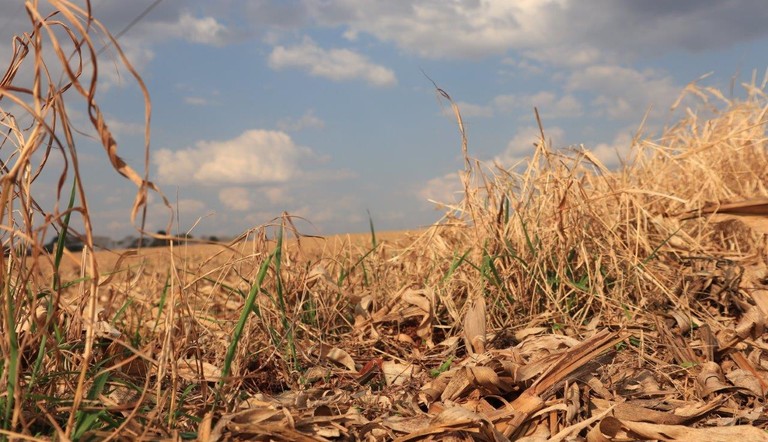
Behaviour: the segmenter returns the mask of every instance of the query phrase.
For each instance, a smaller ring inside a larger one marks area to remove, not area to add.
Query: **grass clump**
[[[124,439],[409,440],[455,437],[479,440],[507,440],[528,436],[562,441],[565,437],[619,440],[673,437],[765,440],[766,419],[761,411],[768,386],[765,333],[768,297],[764,219],[753,216],[768,207],[764,84],[751,84],[744,99],[731,99],[693,84],[683,92],[701,101],[658,139],[634,139],[630,157],[614,171],[585,149],[553,150],[543,128],[531,160],[514,169],[472,160],[462,131],[464,199],[434,226],[415,232],[377,232],[369,214],[369,234],[325,239],[301,235],[287,213],[270,225],[255,227],[228,245],[195,245],[164,235],[170,246],[150,250],[94,251],[86,194],[77,160],[78,145],[66,107],[81,102],[113,168],[136,185],[137,197],[130,216],[136,222],[154,185],[124,163],[96,102],[97,60],[92,34],[96,32],[120,49],[87,10],[57,2],[57,13],[48,17],[28,6],[33,33],[17,39],[13,62],[0,87],[0,103],[5,128],[0,200],[4,254],[0,258],[2,352],[0,414],[2,435],[7,438]],[[35,202],[35,184],[52,154],[65,159],[56,194],[64,201],[49,209]],[[50,48],[64,81],[53,82],[42,47]],[[43,239],[52,228],[58,232],[59,246],[52,255],[43,250]],[[65,250],[67,235],[78,235],[86,246],[80,255]],[[32,83],[20,86],[15,74],[30,64]],[[452,107],[463,132],[460,108]]]

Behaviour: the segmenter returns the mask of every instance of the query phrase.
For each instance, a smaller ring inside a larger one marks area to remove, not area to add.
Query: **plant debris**
[[[699,98],[700,104],[657,139],[636,138],[622,167],[612,171],[585,149],[554,150],[543,127],[534,153],[527,163],[511,170],[471,159],[459,108],[451,101],[459,126],[465,160],[464,199],[434,225],[421,231],[321,238],[303,237],[287,213],[227,244],[196,244],[187,238],[157,237],[171,244],[165,248],[95,252],[85,189],[80,180],[73,127],[65,112],[70,102],[83,99],[111,167],[138,187],[133,222],[156,187],[123,161],[96,102],[96,64],[79,63],[85,53],[95,54],[91,32],[108,37],[129,69],[116,41],[88,13],[64,2],[48,17],[27,4],[34,32],[15,39],[11,66],[0,84],[0,118],[8,129],[3,139],[0,208],[3,219],[0,281],[3,361],[0,377],[2,433],[9,438],[160,440],[352,440],[601,441],[656,440],[675,441],[768,440],[766,402],[768,387],[768,232],[765,228],[768,173],[765,83],[748,85],[744,99],[731,99],[693,83],[681,94]],[[58,56],[67,84],[52,84],[35,68],[32,89],[15,76],[24,62],[43,67],[42,40],[61,54],[74,49],[76,57]],[[42,208],[35,200],[35,179],[53,166],[45,161],[53,154],[64,158],[55,208]],[[13,103],[35,123],[24,128],[7,109]],[[59,246],[51,253],[44,249],[45,233],[56,228]],[[66,237],[80,236],[84,251],[66,251]],[[59,41],[52,26],[67,28],[72,41]],[[73,232],[69,217],[80,219],[85,231]]]

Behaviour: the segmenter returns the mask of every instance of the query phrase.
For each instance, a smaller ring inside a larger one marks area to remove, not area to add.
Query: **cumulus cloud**
[[[551,91],[541,91],[534,94],[519,94],[499,95],[492,100],[493,104],[499,111],[506,112],[520,111],[525,112],[527,117],[532,114],[534,107],[538,108],[542,116],[546,118],[571,117],[583,115],[583,107],[580,101],[573,94],[558,95]]]
[[[574,95],[570,93],[559,95],[551,91],[541,91],[533,94],[509,94],[496,96],[487,104],[475,104],[461,101],[457,103],[463,117],[480,117],[487,118],[492,117],[497,113],[521,113],[528,119],[532,116],[534,107],[538,108],[541,116],[547,118],[575,117],[583,115],[584,108],[580,100]],[[451,107],[447,106],[442,109],[441,113],[448,117],[453,118],[454,114]]]
[[[221,46],[235,40],[236,34],[214,14],[224,15],[221,8],[212,8],[207,15],[195,16],[185,9],[188,3],[181,5],[176,2],[166,1],[151,10],[151,13],[144,17],[127,33],[119,37],[119,43],[127,57],[139,72],[155,57],[153,45],[169,39],[178,39],[194,43]],[[99,2],[93,9],[94,16],[112,32],[116,33],[137,17],[146,9],[147,5],[140,2]],[[3,7],[3,24],[0,28],[0,58],[4,59],[5,51],[13,35],[31,31],[30,20],[23,7],[23,2],[18,6]],[[114,49],[108,48],[107,54],[98,59],[107,61],[103,62],[99,74],[106,77],[113,84],[120,84],[121,77],[125,78],[128,71],[120,70],[119,75],[112,66],[120,63]],[[44,17],[53,10],[50,5],[41,4],[39,9]],[[62,41],[65,52],[69,53],[71,50],[65,37]],[[105,44],[108,40],[100,36],[96,39],[97,49],[99,44]],[[190,6],[196,10],[206,10],[206,4]],[[57,73],[52,74],[57,77]]]
[[[481,105],[460,101],[455,103],[459,107],[462,117],[471,117],[486,118],[494,116],[494,111],[492,107],[487,105]],[[455,117],[453,109],[449,106],[445,106],[441,112],[443,115],[451,118]]]
[[[627,128],[618,132],[612,141],[607,143],[599,143],[593,146],[586,146],[606,167],[613,167],[619,165],[621,159],[626,159],[631,150],[633,133],[632,129]]]
[[[603,51],[632,56],[652,55],[679,50],[691,52],[721,48],[765,36],[768,32],[764,24],[768,18],[768,10],[761,0],[734,0],[729,2],[688,0],[670,2],[659,0],[640,3],[605,0],[570,0],[559,10],[550,15],[550,24],[556,29],[562,26],[564,36],[573,41],[579,41]]]
[[[132,33],[132,38],[139,38],[147,40],[153,40],[173,38],[193,43],[215,46],[222,46],[235,40],[235,33],[215,17],[211,15],[196,17],[186,10],[182,9],[159,19],[143,21],[139,26],[140,32]],[[134,16],[139,12],[135,12],[126,16]]]
[[[116,135],[143,135],[145,132],[145,125],[142,123],[128,122],[120,120],[113,118],[107,118],[107,125],[111,132]]]
[[[451,204],[460,201],[463,196],[464,189],[460,179],[459,172],[454,172],[430,179],[418,192],[419,196],[426,200],[440,203]]]
[[[314,158],[314,154],[309,149],[296,145],[289,135],[281,131],[259,130],[249,130],[234,139],[222,141],[201,141],[192,146],[177,150],[161,149],[155,153],[154,161],[160,181],[179,185],[191,183],[208,184],[259,184],[275,182],[284,182],[297,177],[301,174],[299,162],[304,157]]]
[[[318,23],[330,26],[347,26],[349,35],[365,34],[372,35],[383,41],[393,42],[400,47],[424,57],[437,58],[453,58],[476,57],[503,53],[515,44],[534,44],[534,35],[541,35],[536,20],[538,8],[534,2],[483,1],[465,2],[452,2],[448,8],[443,1],[436,0],[421,2],[382,2],[374,0],[362,0],[358,2],[309,0],[307,4],[311,15]]]
[[[125,68],[121,59],[113,47],[109,47],[103,56],[99,58],[99,89],[105,92],[114,86],[120,87],[135,84],[135,79],[127,68]],[[138,39],[125,36],[119,40],[119,44],[121,49],[133,68],[142,76],[145,72],[146,68],[155,57],[155,53],[153,49]],[[85,71],[89,72],[90,68]]]
[[[152,14],[140,21],[132,31],[120,37],[119,44],[126,57],[140,74],[144,73],[145,68],[155,57],[154,44],[169,39],[178,39],[194,43],[220,46],[233,41],[234,33],[213,16],[195,17],[187,11],[181,10],[178,5],[170,8],[161,6],[152,10]],[[95,17],[115,33],[127,24],[127,18],[137,17],[147,5],[138,5],[133,2],[101,2],[94,10]],[[114,48],[108,47],[105,55],[98,58],[101,63],[99,73],[101,79],[99,86],[103,90],[115,85],[129,84],[133,82],[131,75],[124,67]],[[7,32],[19,33],[29,31],[28,18],[25,13],[19,11],[9,17],[0,33],[0,37],[4,37]],[[62,41],[65,52],[72,52],[65,37]],[[3,38],[0,45],[4,45],[11,38]],[[48,10],[47,4],[40,9]],[[54,71],[54,77],[59,75]]]
[[[196,199],[188,198],[181,199],[174,205],[174,209],[177,207],[180,214],[190,216],[198,214],[206,208],[206,204],[202,201]]]
[[[515,167],[527,158],[531,156],[535,148],[535,144],[539,142],[541,134],[540,129],[535,126],[527,126],[519,129],[513,137],[509,141],[505,150],[494,158],[494,162],[506,168]],[[564,137],[564,131],[558,127],[547,127],[545,133],[548,143],[551,139],[553,146],[557,147],[562,141]]]
[[[223,204],[225,208],[235,211],[249,211],[253,206],[251,201],[252,193],[253,192],[243,187],[227,187],[220,190],[218,195],[219,201]]]
[[[184,97],[184,101],[186,105],[187,104],[194,106],[204,106],[209,104],[209,101],[205,98],[201,97],[189,96],[188,97]]]
[[[231,37],[231,34],[227,27],[220,23],[213,17],[206,17],[196,18],[187,12],[183,12],[177,22],[165,28],[170,34],[182,39],[196,43],[220,46],[228,42]]]
[[[386,67],[373,63],[365,56],[348,49],[324,49],[318,46],[312,39],[305,37],[301,44],[294,46],[276,46],[269,56],[268,62],[271,69],[279,70],[290,68],[298,68],[306,71],[313,76],[326,78],[337,82],[355,79],[361,79],[374,86],[380,87],[395,86],[397,82],[394,72]]]
[[[283,187],[276,187],[266,187],[261,189],[261,193],[270,203],[275,204],[285,204],[291,202],[292,198],[288,194],[287,189]]]
[[[656,56],[680,50],[691,52],[725,48],[738,43],[751,41],[768,34],[768,10],[762,0],[701,1],[697,0],[622,2],[611,0],[491,0],[453,1],[448,8],[443,0],[426,0],[418,2],[384,2],[376,0],[308,0],[288,2],[262,1],[241,3],[211,4],[198,1],[166,1],[155,8],[128,36],[143,39],[144,46],[163,37],[179,38],[196,43],[219,45],[227,43],[242,35],[288,33],[310,26],[338,28],[346,40],[354,40],[366,35],[391,43],[408,52],[431,58],[476,58],[518,51],[528,58],[564,66],[583,66],[599,60],[630,61],[646,55]],[[136,17],[144,7],[133,2],[101,2],[95,9],[96,16],[111,29],[118,29],[126,24],[126,17]],[[27,18],[18,8],[11,14],[20,17],[4,27],[10,29]],[[250,29],[236,30],[226,24],[244,19]]]
[[[225,208],[235,211],[240,212],[248,211],[258,206],[262,208],[266,206],[271,207],[288,204],[293,201],[288,194],[287,189],[283,187],[269,186],[255,186],[248,188],[240,186],[223,187],[219,192],[217,197]]]
[[[193,198],[181,198],[170,202],[171,210],[164,203],[148,201],[146,227],[147,231],[167,230],[168,226],[167,224],[171,217],[172,213],[176,213],[175,220],[183,222],[182,230],[188,229],[198,219],[207,214],[205,209],[209,206],[206,202]],[[101,212],[100,216],[117,221],[118,219],[126,220],[125,209]]]
[[[518,73],[522,73],[529,76],[539,75],[545,72],[544,68],[538,63],[522,58],[505,57],[501,61],[502,65],[510,66],[512,70],[504,69],[500,70],[500,74],[509,75],[514,75]]]
[[[599,62],[603,60],[611,60],[615,62],[616,56],[609,52],[604,51],[597,47],[592,47],[581,42],[576,44],[575,40],[562,43],[556,43],[552,46],[545,46],[534,48],[528,50],[524,49],[520,52],[527,58],[538,62],[556,66],[568,68],[575,68]]]
[[[642,116],[652,104],[656,110],[668,108],[675,100],[683,87],[675,84],[671,76],[649,69],[640,71],[635,69],[612,65],[594,65],[575,71],[568,77],[566,88],[571,91],[589,91],[597,94],[592,104],[598,107],[600,114],[615,119],[636,119]]]
[[[286,118],[282,119],[277,122],[277,127],[281,130],[289,132],[296,132],[308,128],[319,129],[325,127],[325,123],[323,120],[316,116],[314,110],[310,109],[298,118]]]
[[[506,0],[484,0],[452,2],[448,8],[442,0],[431,0],[416,2],[383,2],[375,0],[306,0],[307,15],[321,25],[346,28],[345,35],[369,34],[382,41],[391,42],[410,52],[432,58],[469,58],[503,54],[511,50],[522,51],[528,58],[544,60],[552,64],[566,66],[585,65],[606,57],[627,60],[644,55],[656,55],[682,49],[690,52],[723,47],[767,35],[768,9],[761,0],[735,0],[727,2],[686,0],[671,2],[659,0],[639,3],[604,0],[528,0],[513,2]]]
[[[326,223],[333,222],[342,225],[347,224],[346,229],[355,224],[360,224],[364,219],[364,206],[356,196],[347,195],[342,197],[330,198],[323,198],[316,200],[309,204],[290,210],[290,214],[304,218],[312,223]]]

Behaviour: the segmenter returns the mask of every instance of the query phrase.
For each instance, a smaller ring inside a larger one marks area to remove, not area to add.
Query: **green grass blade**
[[[645,266],[649,262],[656,257],[659,250],[670,241],[682,228],[682,226],[666,238],[657,246],[654,249],[649,255],[649,256],[642,261],[640,265],[641,268]]]
[[[82,437],[84,433],[95,428],[98,423],[99,423],[106,413],[101,409],[96,411],[78,411],[73,439],[78,440]],[[95,401],[102,393],[110,377],[111,372],[104,371],[97,375],[91,387],[88,392],[86,397],[88,401]]]
[[[68,202],[67,211],[62,222],[62,229],[59,233],[56,251],[54,258],[53,290],[57,292],[60,288],[60,276],[59,271],[61,263],[63,257],[63,253],[66,241],[67,232],[69,227],[72,211],[76,200],[77,178],[76,176],[73,181],[70,193],[70,198]]]
[[[57,309],[54,298],[56,293],[63,289],[60,278],[60,269],[67,233],[71,218],[72,208],[75,206],[77,185],[77,177],[74,178],[70,193],[70,197],[67,206],[67,211],[62,221],[62,229],[58,236],[56,251],[54,256],[52,280],[52,292],[47,293],[46,297],[46,323],[49,327],[52,322],[54,314]],[[27,387],[27,392],[31,391],[34,385],[41,368],[47,348],[47,339],[48,333],[42,333],[37,355],[33,367],[30,380]],[[74,282],[66,285],[67,286],[78,282]]]
[[[4,361],[4,372],[7,367],[7,391],[5,398],[3,424],[3,429],[10,429],[12,411],[14,407],[15,394],[17,390],[19,355],[19,346],[18,337],[16,333],[16,317],[14,308],[15,304],[14,297],[14,290],[11,284],[6,284],[5,290],[6,296],[6,330],[9,347],[8,360]]]
[[[254,305],[256,297],[261,291],[261,287],[268,271],[274,252],[261,265],[255,281],[251,287],[243,309],[238,321],[233,332],[233,336],[226,353],[222,370],[222,375],[219,384],[219,391],[221,391],[226,379],[230,376],[231,365],[245,326],[248,316]]]
[[[280,313],[283,332],[286,342],[286,350],[288,354],[288,358],[297,369],[298,362],[293,333],[293,328],[288,318],[283,282],[281,274],[282,253],[283,243],[283,226],[281,225],[278,231],[277,242],[273,256],[276,278],[276,293],[277,305]]]
[[[527,226],[521,215],[518,211],[518,217],[520,221],[525,240],[530,252],[534,258],[537,256],[537,252],[536,247],[533,242],[528,231]]]
[[[159,324],[163,311],[167,299],[168,291],[170,287],[170,270],[167,276],[163,290],[160,297],[158,307],[158,314],[153,327],[152,331],[153,335]]]
[[[346,278],[351,272],[355,268],[361,264],[369,255],[375,251],[375,248],[373,248],[368,251],[355,262],[352,266],[347,269],[345,269],[341,272],[337,281],[337,284],[340,288]]]
[[[377,241],[375,233],[374,225],[373,220],[371,214],[369,210],[366,210],[368,215],[369,221],[370,232],[371,232],[372,247],[374,250],[377,246]]]
[[[441,284],[448,280],[456,270],[460,267],[462,263],[466,262],[467,257],[471,251],[471,248],[465,251],[463,255],[457,258],[455,255],[450,265],[448,271],[441,280]]]

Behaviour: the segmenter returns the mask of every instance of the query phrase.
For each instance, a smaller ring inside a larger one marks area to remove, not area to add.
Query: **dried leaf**
[[[178,360],[177,372],[180,377],[188,381],[195,381],[218,382],[221,377],[221,370],[214,365],[204,361],[199,361],[193,358],[187,358]]]
[[[319,352],[321,360],[325,360],[326,359],[345,367],[351,371],[356,371],[355,363],[351,356],[344,350],[337,347],[333,347],[325,344],[319,344]]]
[[[486,304],[483,296],[475,296],[469,303],[464,319],[464,334],[465,346],[470,354],[483,353],[485,350],[486,334]]]
[[[719,365],[713,362],[706,362],[701,365],[701,370],[696,379],[702,390],[702,395],[705,396],[724,389],[728,389],[729,385],[726,383]]]
[[[746,390],[758,397],[762,397],[764,394],[761,383],[753,374],[746,370],[741,369],[737,369],[726,373],[726,378],[735,386]]]
[[[385,381],[388,386],[395,386],[402,385],[413,378],[420,370],[415,366],[411,364],[402,364],[391,361],[385,361],[380,364],[384,375]]]
[[[640,439],[649,440],[659,440],[681,442],[721,442],[733,440],[768,441],[768,433],[758,428],[744,425],[727,427],[694,428],[678,425],[665,425],[622,420],[612,417],[606,417],[599,425],[600,431],[609,441],[618,440]]]

